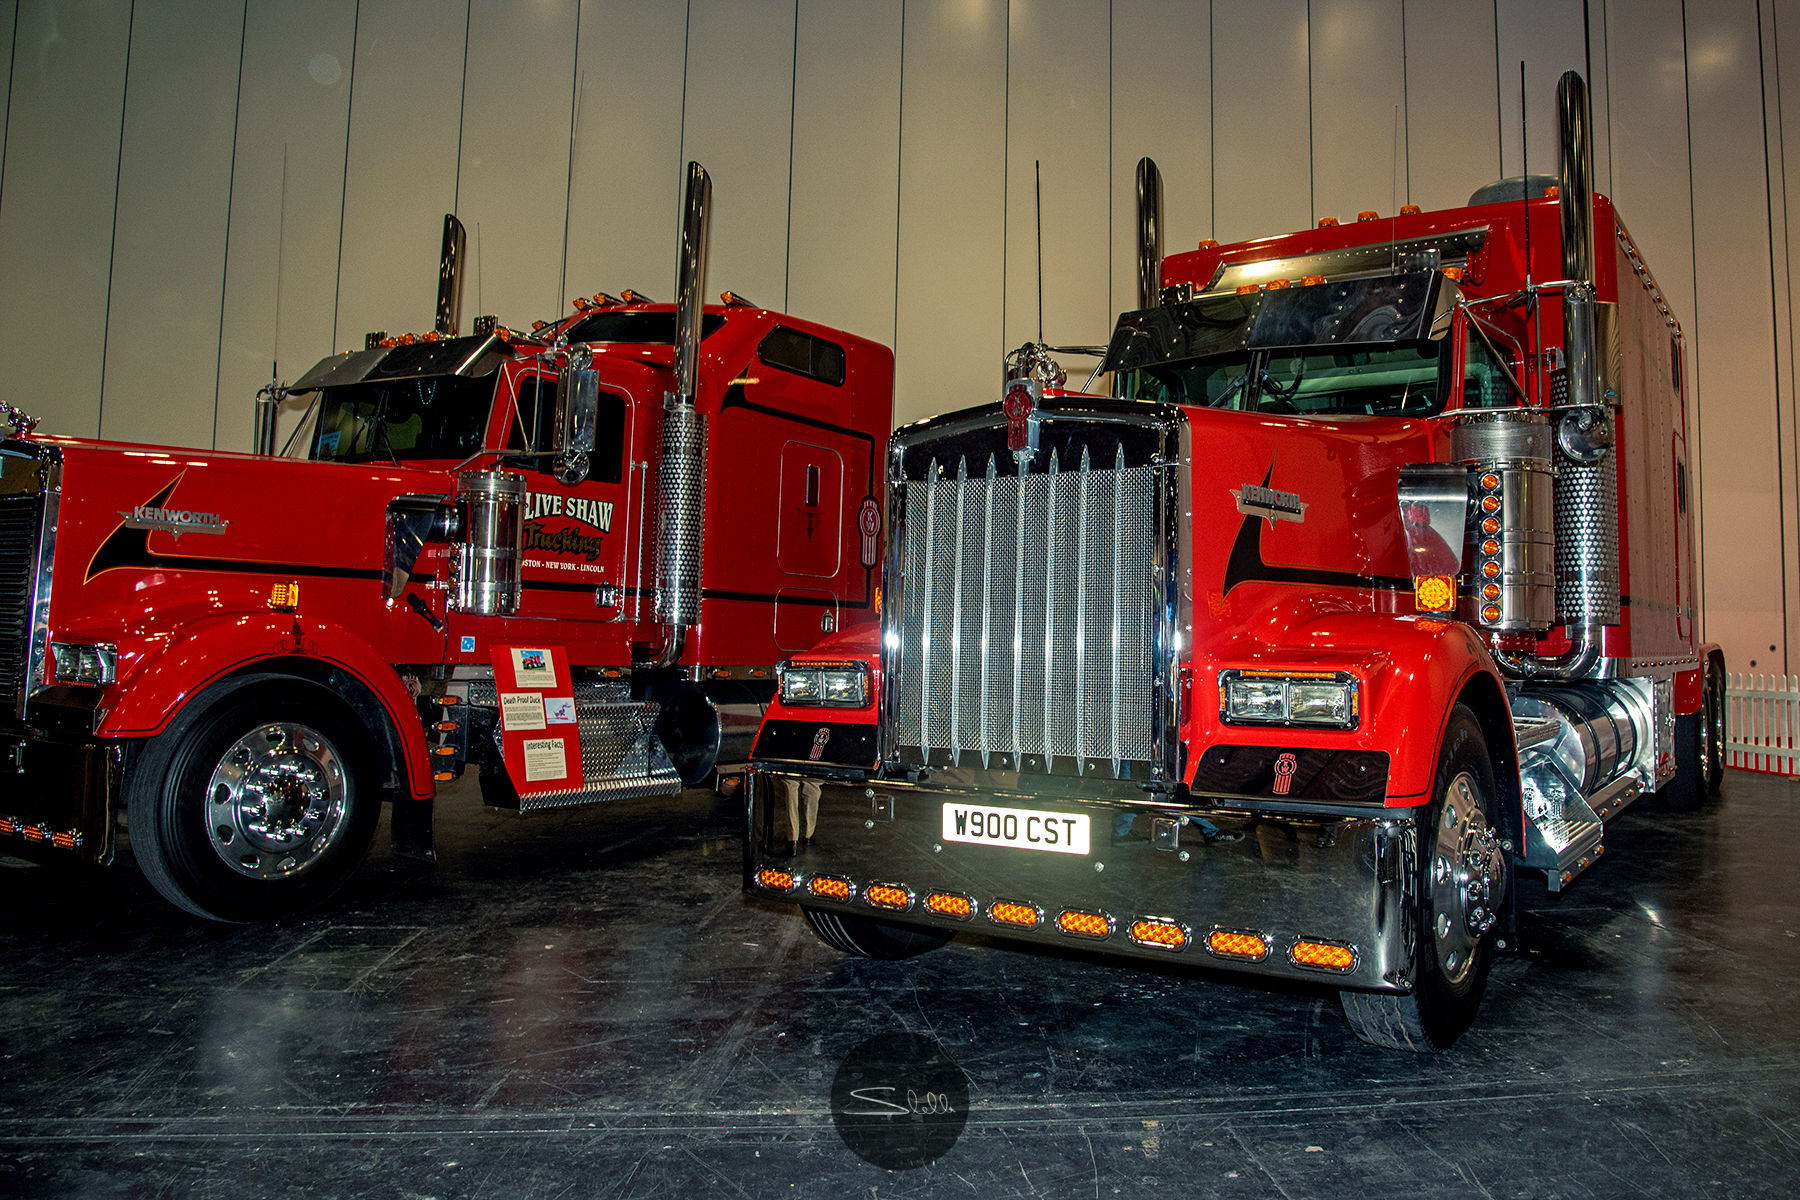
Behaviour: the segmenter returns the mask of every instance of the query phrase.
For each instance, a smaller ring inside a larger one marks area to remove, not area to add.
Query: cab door
[[[586,480],[570,486],[558,479],[555,459],[548,454],[522,460],[528,488],[522,562],[523,590],[522,618],[576,623],[556,635],[565,645],[579,639],[597,643],[583,659],[604,661],[629,655],[624,622],[629,614],[631,583],[625,571],[637,521],[635,490],[642,478],[634,478],[626,448],[632,440],[635,406],[625,392],[602,385],[598,391],[594,447]],[[516,380],[516,422],[507,442],[520,448],[546,445],[550,421],[554,420],[556,376],[534,371]]]

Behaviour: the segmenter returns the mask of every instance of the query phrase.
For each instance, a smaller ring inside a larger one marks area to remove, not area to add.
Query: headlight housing
[[[73,644],[52,642],[50,646],[54,667],[55,681],[59,684],[72,684],[80,686],[92,686],[112,684],[116,681],[117,647],[111,644]]]
[[[787,662],[780,665],[780,696],[783,704],[805,706],[866,707],[871,698],[868,664],[858,661],[844,662]]]
[[[1225,723],[1320,727],[1344,729],[1356,729],[1360,719],[1360,688],[1356,677],[1346,672],[1230,670],[1219,673],[1220,717]]]

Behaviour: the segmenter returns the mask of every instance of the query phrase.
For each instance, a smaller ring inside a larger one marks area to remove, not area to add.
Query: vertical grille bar
[[[981,688],[980,758],[984,769],[989,765],[989,753],[996,745],[990,725],[991,691],[990,667],[994,657],[990,649],[991,618],[994,598],[992,563],[994,555],[993,502],[998,480],[994,458],[990,454],[985,475],[987,486],[982,489],[983,552],[982,559],[982,601],[979,605],[981,622],[981,666],[980,670]]]
[[[953,584],[950,685],[947,697],[950,708],[950,734],[949,745],[953,754],[963,746],[960,719],[963,693],[962,676],[964,569],[967,556],[964,535],[967,488],[967,458],[962,456],[958,463],[956,482],[955,529],[953,553]]]
[[[1126,603],[1124,570],[1125,536],[1125,464],[1122,444],[1116,454],[1114,468],[1114,497],[1112,543],[1112,565],[1113,573],[1111,651],[1114,669],[1111,673],[1111,704],[1110,755],[1114,776],[1118,775],[1122,752],[1121,721],[1122,625]]]
[[[1075,752],[1080,762],[1078,769],[1084,773],[1089,751],[1086,734],[1087,729],[1088,622],[1087,615],[1089,493],[1091,478],[1089,449],[1083,446],[1079,467],[1079,501],[1077,509],[1078,531],[1077,537],[1076,666]]]

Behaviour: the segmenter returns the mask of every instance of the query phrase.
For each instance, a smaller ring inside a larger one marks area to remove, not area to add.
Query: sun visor
[[[1456,289],[1440,271],[1417,271],[1301,287],[1204,297],[1191,301],[1121,315],[1102,370],[1117,371],[1253,350],[1381,344],[1420,340],[1441,335]]]
[[[332,356],[318,363],[288,389],[292,394],[371,381],[390,381],[450,375],[475,377],[492,373],[512,352],[510,346],[495,335],[488,334],[370,349]]]

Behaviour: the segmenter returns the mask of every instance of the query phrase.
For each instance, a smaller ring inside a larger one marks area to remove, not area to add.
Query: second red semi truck
[[[429,859],[435,790],[474,766],[487,802],[525,810],[674,792],[745,756],[782,657],[873,618],[879,531],[866,526],[880,449],[891,430],[892,353],[866,340],[726,297],[724,306],[702,306],[709,179],[690,165],[676,304],[599,295],[525,335],[478,317],[475,334],[458,336],[459,225],[447,218],[437,329],[420,337],[370,334],[368,348],[327,358],[284,392],[311,401],[299,459],[33,435],[29,418],[9,407],[13,436],[0,442],[0,854],[109,863],[124,843],[163,896],[198,916],[235,921],[283,917],[324,901],[358,865],[387,800],[397,852]],[[274,388],[262,408],[258,448],[272,452]]]
[[[1493,952],[1512,943],[1512,880],[1527,871],[1560,892],[1602,857],[1608,820],[1657,790],[1676,808],[1698,805],[1722,776],[1724,658],[1697,638],[1683,333],[1614,205],[1593,192],[1585,85],[1572,74],[1560,85],[1561,175],[1484,188],[1465,208],[1400,214],[1161,257],[1155,166],[1140,173],[1140,309],[1121,315],[1104,360],[1112,394],[1072,392],[1042,346],[1011,355],[1002,401],[902,428],[889,445],[885,489],[889,547],[879,626],[842,634],[790,662],[755,746],[746,887],[797,903],[817,934],[845,952],[898,959],[970,930],[1139,959],[1180,961],[1337,988],[1354,1032],[1378,1045],[1426,1051],[1450,1045],[1476,1016]]]

